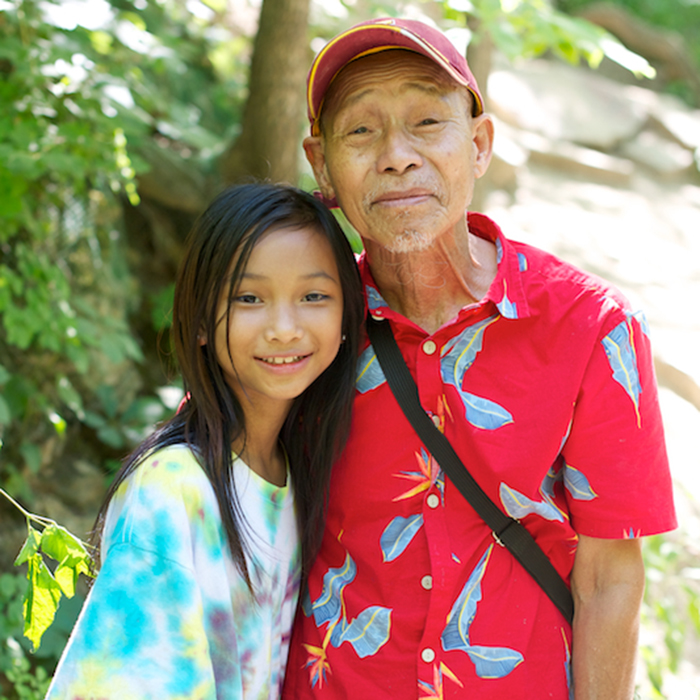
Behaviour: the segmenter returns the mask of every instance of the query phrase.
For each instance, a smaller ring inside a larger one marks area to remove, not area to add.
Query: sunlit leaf
[[[39,553],[35,553],[27,560],[28,566],[27,577],[29,581],[23,604],[23,613],[25,622],[24,634],[33,644],[35,650],[39,647],[41,638],[53,621],[61,596],[61,588],[47,567]]]

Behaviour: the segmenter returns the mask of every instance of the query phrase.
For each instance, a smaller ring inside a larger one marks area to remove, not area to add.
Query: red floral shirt
[[[499,269],[486,297],[431,335],[385,305],[364,259],[360,261],[371,314],[388,320],[419,388],[420,400],[487,494],[510,515],[521,520],[566,579],[571,573],[578,533],[599,538],[627,538],[658,533],[675,527],[671,486],[646,323],[610,285],[528,245],[507,241],[495,224],[482,215],[469,214],[470,231],[496,243]],[[293,634],[284,697],[342,699],[470,698],[508,700],[523,698],[569,698],[571,630],[553,604],[507,550],[497,544],[489,530],[433,461],[396,404],[370,345],[360,358],[353,425],[349,444],[333,475],[325,536]]]

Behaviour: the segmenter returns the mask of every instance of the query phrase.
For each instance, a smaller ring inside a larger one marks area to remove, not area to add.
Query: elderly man
[[[521,521],[571,588],[576,612],[571,626],[531,576],[499,542],[441,469],[402,413],[369,344],[359,361],[354,422],[349,444],[334,473],[322,546],[294,629],[284,698],[366,699],[449,698],[508,699],[631,698],[644,574],[639,537],[675,528],[671,488],[645,322],[613,287],[529,246],[507,240],[491,219],[468,211],[475,180],[487,171],[494,127],[466,61],[440,32],[415,21],[387,19],[362,23],[333,39],[317,56],[309,75],[308,94],[312,134],[303,144],[324,198],[336,201],[365,242],[360,262],[370,314],[390,326],[418,388],[421,404],[488,496],[507,514]]]

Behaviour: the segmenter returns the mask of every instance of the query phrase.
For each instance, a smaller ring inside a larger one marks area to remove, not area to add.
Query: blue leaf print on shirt
[[[631,328],[625,320],[617,326],[601,341],[613,373],[613,379],[620,384],[632,400],[639,421],[639,397],[641,393],[640,381],[631,331]]]
[[[370,311],[375,310],[379,308],[387,308],[388,306],[386,302],[378,291],[373,287],[366,285],[365,287],[368,306]]]
[[[574,499],[587,501],[595,499],[597,495],[593,490],[586,476],[579,470],[565,463],[562,469],[564,485],[569,493]]]
[[[423,518],[422,513],[405,518],[400,516],[395,517],[385,529],[380,538],[380,544],[384,560],[386,562],[392,561],[402,554],[419,530],[423,523]]]
[[[648,337],[650,337],[650,329],[645,315],[643,311],[638,311],[628,315],[628,318],[634,318],[639,325],[643,333]]]
[[[359,392],[363,394],[378,387],[387,381],[371,344],[361,355],[358,362],[356,380],[356,387]]]
[[[502,300],[496,304],[497,307],[500,313],[504,318],[513,319],[518,319],[517,304],[509,299],[507,288],[507,282],[504,281],[504,292]]]
[[[517,253],[519,272],[523,272],[527,271],[528,267],[528,261],[526,256],[522,253]]]
[[[445,651],[460,650],[468,654],[475,666],[477,675],[482,678],[500,678],[509,674],[524,658],[518,651],[502,647],[489,647],[471,644],[469,630],[477,611],[477,606],[481,599],[481,582],[494,545],[490,545],[470,576],[450,612],[447,624],[441,636],[442,646]]]
[[[511,517],[517,519],[521,519],[527,515],[534,513],[549,521],[555,520],[559,522],[564,522],[564,518],[561,512],[550,502],[546,499],[542,501],[535,501],[502,482],[499,489],[500,498],[506,512]]]
[[[504,408],[498,404],[488,399],[474,395],[464,391],[460,391],[465,407],[465,415],[467,420],[476,427],[487,430],[494,430],[508,424],[513,422],[511,414]]]
[[[335,648],[345,642],[349,642],[361,659],[374,654],[389,640],[391,621],[391,609],[379,606],[370,606],[361,612],[349,625],[343,620],[342,625],[335,627],[331,636],[331,642]]]
[[[485,572],[487,562],[493,549],[491,544],[473,571],[454,604],[448,616],[448,621],[441,637],[443,649],[447,651],[458,649],[466,650],[470,646],[469,637],[469,629],[476,614],[477,605],[481,598],[481,580]]]
[[[467,328],[444,346],[441,355],[441,374],[444,382],[456,388],[460,395],[465,406],[465,417],[475,427],[491,430],[496,429],[512,421],[512,416],[507,410],[490,400],[467,392],[462,388],[464,376],[473,363],[477,355],[482,350],[483,333],[485,328],[499,319],[499,316],[492,316]]]
[[[347,553],[344,565],[338,568],[330,568],[324,576],[322,593],[311,605],[311,607],[316,625],[320,626],[328,622],[333,623],[337,621],[341,614],[341,594],[345,586],[354,580],[356,573],[356,565],[353,559]]]
[[[523,660],[523,655],[514,650],[507,648],[476,646],[470,646],[466,651],[475,666],[477,675],[481,678],[488,679],[493,679],[505,677],[519,665]]]

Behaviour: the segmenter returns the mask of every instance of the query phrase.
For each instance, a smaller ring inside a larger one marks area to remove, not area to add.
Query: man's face
[[[328,197],[335,196],[349,220],[364,239],[397,253],[419,251],[428,247],[442,234],[465,226],[465,213],[472,197],[475,178],[484,173],[490,159],[492,127],[489,117],[472,118],[470,98],[467,90],[453,83],[442,69],[429,59],[407,51],[386,51],[351,62],[337,77],[328,93],[324,110],[322,136],[306,138],[304,145],[322,191]]]

